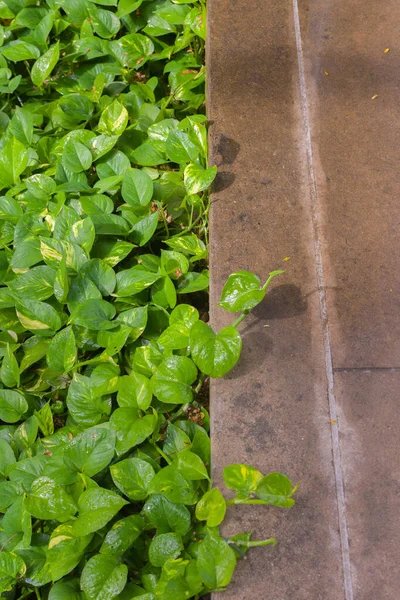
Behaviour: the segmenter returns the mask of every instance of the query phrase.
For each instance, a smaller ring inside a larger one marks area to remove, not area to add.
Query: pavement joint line
[[[400,372],[400,367],[337,367],[332,370],[339,373],[342,372],[385,372],[389,373]]]
[[[327,382],[328,386],[328,402],[330,417],[333,424],[331,428],[333,462],[335,478],[342,557],[345,600],[350,600],[354,599],[349,543],[344,486],[344,479],[342,467],[337,409],[334,385],[334,372],[330,336],[328,322],[328,315],[325,280],[320,237],[318,191],[314,164],[307,90],[304,62],[298,0],[293,0],[293,13],[298,65],[300,99],[307,159],[310,188],[310,199],[314,239],[314,256],[319,297],[320,313],[323,335]]]

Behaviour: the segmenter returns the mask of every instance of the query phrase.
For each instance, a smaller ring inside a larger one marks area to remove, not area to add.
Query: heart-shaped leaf
[[[119,563],[118,559],[112,556],[99,554],[92,557],[86,564],[81,575],[81,587],[89,600],[111,600],[119,595],[125,586],[128,574],[128,569],[126,565]]]
[[[215,333],[212,328],[200,320],[191,328],[190,339],[190,345],[191,355],[198,368],[204,373],[212,377],[217,378],[222,377],[232,369],[239,359],[242,346],[241,336],[235,327],[229,326],[222,329],[219,333]]]
[[[260,289],[261,281],[255,274],[245,271],[240,271],[229,276],[223,288],[219,305],[226,310],[233,312],[237,312],[246,310],[250,310],[262,301],[266,293],[266,289]]]
[[[197,376],[197,370],[193,362],[189,358],[181,356],[172,356],[163,360],[163,361],[156,370],[151,380],[154,395],[162,402],[176,404],[184,404],[191,401],[193,397],[193,392],[190,386],[195,380]]]
[[[137,169],[130,169],[125,174],[122,184],[122,189],[121,191],[123,199],[131,206],[144,206],[148,205],[152,198],[153,192],[153,183],[151,179],[144,171]]]

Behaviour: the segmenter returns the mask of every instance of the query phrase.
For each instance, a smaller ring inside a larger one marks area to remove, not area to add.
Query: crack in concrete
[[[326,370],[329,412],[331,421],[332,449],[338,511],[338,515],[341,545],[344,583],[345,599],[350,600],[354,599],[351,567],[348,528],[347,524],[345,494],[344,489],[344,480],[341,457],[337,408],[334,385],[334,371],[332,358],[331,343],[328,322],[328,315],[326,293],[319,224],[318,191],[314,164],[311,131],[303,53],[300,20],[299,15],[298,0],[293,0],[293,12],[298,64],[301,107],[309,176],[311,208],[314,238],[314,256],[319,297],[320,313],[322,325]]]

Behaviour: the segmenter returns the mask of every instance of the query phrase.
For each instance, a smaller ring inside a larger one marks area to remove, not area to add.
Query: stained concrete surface
[[[274,535],[281,541],[277,549],[255,549],[240,563],[231,588],[224,595],[225,600],[397,600],[400,581],[396,574],[400,535],[398,520],[400,470],[396,454],[399,438],[395,425],[398,408],[399,376],[400,358],[399,205],[400,118],[399,113],[400,48],[396,47],[400,26],[400,5],[394,0],[383,3],[317,0],[294,3],[290,0],[264,2],[209,0],[208,95],[211,161],[220,168],[211,206],[211,319],[216,328],[232,322],[233,316],[216,307],[225,278],[233,271],[246,268],[265,278],[270,270],[284,266],[286,275],[276,280],[268,297],[241,326],[244,346],[241,361],[230,375],[212,383],[213,478],[220,483],[222,467],[233,462],[247,462],[267,473],[278,469],[300,483],[296,506],[289,511],[260,507],[231,507],[225,530],[228,534],[254,529],[256,539]]]

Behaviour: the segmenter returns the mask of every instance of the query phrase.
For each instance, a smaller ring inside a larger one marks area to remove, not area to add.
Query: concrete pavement
[[[242,325],[244,347],[241,362],[229,376],[212,384],[213,471],[217,481],[225,464],[244,461],[267,473],[278,469],[300,483],[296,506],[288,511],[264,507],[230,508],[227,533],[253,529],[257,538],[275,535],[281,541],[278,549],[254,549],[239,567],[232,588],[223,595],[226,600],[398,600],[400,577],[397,561],[400,544],[399,504],[400,484],[398,408],[400,387],[400,289],[399,266],[400,216],[398,167],[400,156],[400,5],[394,0],[383,3],[355,0],[271,1],[267,3],[230,0],[209,0],[208,107],[212,164],[220,166],[211,209],[211,319],[216,328],[230,323],[233,317],[216,307],[225,278],[233,271],[246,268],[265,278],[270,270],[284,266],[286,275],[277,280],[268,297]]]

